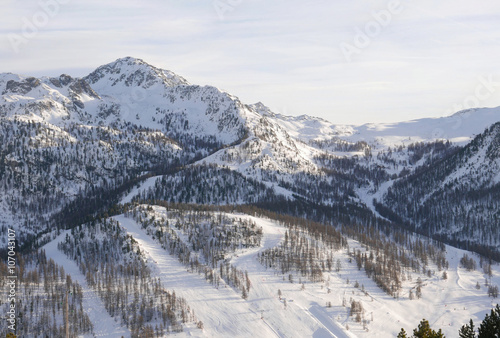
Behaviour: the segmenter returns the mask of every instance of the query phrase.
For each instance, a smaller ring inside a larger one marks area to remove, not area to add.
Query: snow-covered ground
[[[48,259],[52,258],[56,264],[64,267],[65,272],[71,276],[72,280],[77,282],[82,286],[83,292],[83,297],[82,304],[85,311],[94,325],[94,333],[96,337],[130,337],[130,332],[127,327],[123,326],[108,314],[103,303],[99,297],[88,285],[84,276],[80,271],[76,263],[61,252],[57,247],[58,243],[63,241],[66,235],[70,231],[65,231],[60,235],[43,247],[46,253]]]
[[[447,247],[447,258],[450,263],[447,280],[443,280],[440,272],[430,278],[425,278],[422,299],[408,300],[408,290],[416,285],[416,277],[403,283],[403,292],[399,301],[387,295],[350,261],[345,252],[338,252],[334,259],[341,259],[342,267],[340,273],[333,272],[324,275],[325,280],[329,278],[331,293],[327,293],[326,282],[318,283],[305,282],[305,290],[301,290],[297,275],[294,284],[273,270],[264,268],[256,259],[258,253],[279,244],[284,234],[284,228],[269,220],[251,217],[263,229],[264,235],[261,247],[239,251],[230,262],[240,269],[248,271],[252,284],[248,300],[243,300],[239,292],[223,285],[218,290],[196,273],[191,273],[147,234],[136,222],[122,215],[114,218],[119,221],[126,231],[138,241],[139,245],[147,254],[156,274],[161,280],[166,288],[183,297],[194,310],[198,319],[204,323],[204,329],[200,330],[189,324],[179,336],[195,336],[218,337],[224,336],[247,337],[251,336],[272,337],[395,337],[402,327],[411,332],[423,318],[428,319],[434,329],[442,328],[447,337],[457,336],[458,329],[472,317],[477,326],[498,301],[486,295],[485,276],[481,270],[469,272],[459,266],[459,261],[465,251]],[[120,327],[105,311],[102,304],[88,288],[76,265],[57,252],[55,241],[47,245],[48,254],[86,289],[84,303],[99,335],[111,337],[125,335],[128,330]],[[361,302],[365,311],[366,328],[348,315],[351,299]],[[386,181],[375,196],[365,191],[360,194],[360,199],[373,209],[371,201],[374,197],[380,197],[391,183]],[[141,191],[153,186],[157,177],[153,177],[131,192],[121,202],[128,202]],[[495,264],[491,284],[500,285],[499,267]],[[355,281],[364,286],[367,294],[354,287]],[[283,293],[281,301],[278,296],[278,289]],[[478,282],[482,288],[475,289]],[[331,307],[326,307],[327,302],[331,302]],[[347,307],[342,305],[345,299]]]
[[[150,188],[154,187],[157,180],[161,178],[161,176],[153,176],[140,183],[132,188],[132,190],[128,193],[121,199],[120,203],[124,204],[129,203],[131,202],[133,198],[146,191]]]
[[[252,336],[263,337],[306,337],[325,331],[324,326],[313,316],[304,316],[304,312],[301,307],[288,306],[286,311],[278,298],[278,289],[275,281],[276,277],[272,271],[266,271],[256,259],[257,251],[276,246],[280,241],[284,231],[279,227],[275,226],[269,221],[254,218],[264,230],[263,244],[260,248],[247,250],[238,254],[232,263],[242,269],[248,270],[252,284],[248,300],[242,299],[241,294],[230,287],[221,285],[218,290],[205,281],[204,277],[193,273],[187,272],[185,266],[178,262],[177,258],[170,255],[163,249],[134,221],[121,215],[114,218],[138,241],[139,245],[151,259],[152,264],[167,289],[174,290],[176,294],[186,299],[187,303],[193,308],[198,319],[205,323],[203,332],[193,330],[188,333],[192,335],[214,337],[229,336],[248,337]],[[336,328],[337,334],[342,334],[342,329]],[[293,284],[294,288],[299,289],[298,284]],[[344,335],[335,335],[339,337],[347,337]]]
[[[416,286],[416,275],[404,282],[400,299],[394,299],[378,288],[373,281],[366,276],[363,270],[359,271],[354,261],[350,263],[346,251],[336,251],[335,260],[340,259],[342,267],[340,272],[324,273],[324,282],[314,283],[304,280],[305,290],[299,282],[300,275],[293,275],[294,283],[289,282],[288,275],[284,276],[272,269],[267,269],[257,261],[257,254],[280,243],[284,236],[285,229],[271,220],[243,215],[228,215],[251,218],[263,231],[263,238],[260,247],[239,250],[232,255],[231,264],[248,272],[252,284],[247,301],[242,298],[240,292],[222,283],[218,289],[196,273],[188,272],[186,267],[166,251],[154,240],[132,219],[122,215],[114,217],[128,234],[132,236],[145,253],[156,277],[160,278],[165,287],[184,298],[204,325],[203,331],[191,324],[187,325],[181,336],[219,337],[223,336],[248,337],[395,337],[402,327],[408,332],[415,328],[423,318],[428,319],[433,328],[442,328],[447,337],[457,336],[458,329],[472,318],[477,325],[498,301],[487,296],[483,270],[467,271],[459,266],[459,261],[465,252],[451,247],[447,247],[447,258],[449,262],[448,278],[443,280],[441,271],[430,277],[423,277],[422,299],[408,299],[409,289]],[[64,238],[63,234],[45,246],[47,256],[52,258],[77,280],[84,288],[84,304],[95,326],[96,335],[104,337],[127,336],[129,332],[107,314],[102,303],[88,287],[76,264],[57,250],[57,243]],[[360,301],[364,309],[365,328],[348,314],[351,300]],[[500,284],[500,272],[498,266],[494,264],[491,282],[496,285]],[[362,248],[357,242],[350,240],[350,247]],[[278,289],[282,294],[281,301],[278,296]],[[477,281],[482,288],[476,289]],[[357,281],[360,287],[353,287]],[[436,268],[429,264],[430,269]]]

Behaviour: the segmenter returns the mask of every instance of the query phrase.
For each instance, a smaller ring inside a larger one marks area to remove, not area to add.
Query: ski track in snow
[[[267,272],[263,266],[257,260],[257,253],[266,249],[275,247],[280,243],[284,236],[284,229],[278,227],[270,221],[264,220],[257,218],[249,217],[260,226],[262,226],[264,235],[263,241],[264,243],[262,248],[253,249],[246,251],[244,255],[240,255],[230,261],[241,269],[251,271],[250,278],[252,281],[257,278],[261,278],[265,282],[267,278],[273,279],[276,278],[273,273]],[[293,302],[289,302],[287,306],[287,311],[293,313],[304,320],[303,313],[307,314],[311,322],[317,324],[318,328],[316,328],[312,334],[313,337],[330,337],[347,338],[352,336],[345,333],[343,329],[334,320],[330,319],[327,313],[316,303],[308,310],[297,301]],[[254,296],[260,301],[265,298],[266,294],[272,296],[276,300],[276,285],[269,283],[258,283],[252,290]],[[297,318],[296,323],[302,319]],[[274,299],[272,306],[276,303]],[[256,285],[253,281],[251,285]],[[278,312],[283,311],[279,308]]]
[[[324,277],[331,277],[330,286],[332,293],[327,293],[323,283],[305,283],[307,289],[300,291],[299,275],[294,275],[295,282],[291,283],[273,268],[267,268],[257,261],[258,253],[278,245],[283,240],[285,229],[270,220],[239,214],[226,214],[230,217],[248,218],[264,230],[260,247],[238,250],[229,256],[231,264],[243,271],[247,270],[252,284],[247,301],[243,300],[239,291],[227,286],[222,281],[219,290],[206,281],[204,277],[187,271],[186,267],[154,241],[135,221],[122,215],[114,217],[121,225],[138,243],[153,270],[153,276],[160,278],[165,288],[184,298],[195,313],[196,317],[204,323],[204,330],[197,329],[193,323],[186,324],[183,332],[173,336],[222,337],[336,337],[340,338],[361,337],[384,337],[395,336],[402,326],[408,333],[416,327],[422,318],[427,318],[434,329],[442,328],[445,335],[451,337],[455,336],[459,328],[471,318],[478,325],[498,300],[487,298],[483,270],[467,271],[460,267],[460,258],[466,251],[447,246],[447,258],[449,262],[448,279],[442,281],[442,271],[429,277],[421,275],[424,284],[422,299],[408,300],[409,289],[416,286],[416,276],[406,281],[399,301],[385,294],[353,263],[348,263],[349,257],[341,252],[334,254],[342,263],[341,273],[325,273]],[[57,250],[57,243],[63,241],[66,231],[44,247],[48,258],[53,258],[57,264],[64,266],[65,271],[83,286],[84,294],[83,305],[94,325],[97,337],[129,337],[131,333],[108,315],[102,302],[88,286],[76,263]],[[341,306],[343,297],[349,302],[351,297],[362,302],[365,312],[365,318],[369,320],[367,332],[349,316],[349,306]],[[495,286],[500,283],[498,265],[494,265],[492,282]],[[365,295],[353,286],[355,280],[362,284],[370,295]],[[353,249],[363,247],[355,241],[350,239],[349,246]],[[329,300],[332,304],[331,309],[324,306]],[[478,281],[481,286],[480,291],[474,287]],[[278,296],[278,289],[282,290],[282,300]],[[346,283],[346,277],[350,279],[351,283]]]
[[[106,310],[104,304],[97,294],[89,287],[84,276],[80,271],[76,263],[67,257],[63,252],[59,251],[57,247],[58,243],[63,241],[68,231],[65,231],[60,235],[43,247],[46,253],[48,259],[52,258],[56,264],[64,267],[65,273],[71,275],[72,280],[77,282],[82,286],[83,296],[82,304],[84,309],[94,326],[94,337],[130,337],[130,331],[112,318]],[[87,337],[93,337],[91,334]]]
[[[218,290],[198,274],[188,272],[186,267],[179,262],[176,257],[172,256],[156,242],[133,220],[122,215],[114,217],[138,243],[141,248],[149,257],[156,274],[168,290],[175,291],[177,295],[183,297],[194,310],[198,320],[204,321],[204,331],[194,329],[190,331],[189,335],[199,336],[224,337],[232,336],[239,337],[352,337],[344,333],[340,325],[336,325],[319,306],[313,307],[312,311],[304,311],[304,306],[297,304],[291,300],[286,310],[277,295],[276,277],[272,269],[266,270],[257,260],[257,254],[262,251],[277,246],[284,236],[284,229],[267,220],[246,216],[264,228],[261,247],[239,250],[235,253],[231,262],[241,270],[249,270],[249,277],[252,283],[247,301],[241,298],[240,292],[230,287],[225,287],[223,282]],[[310,315],[304,317],[304,312]]]
[[[203,276],[188,272],[186,267],[179,262],[176,257],[172,256],[150,237],[145,232],[134,220],[121,216],[114,217],[138,243],[139,245],[153,261],[153,267],[156,274],[161,280],[165,288],[171,291],[175,291],[176,295],[185,298],[188,304],[195,312],[196,318],[204,323],[204,330],[194,330],[189,334],[199,336],[211,336],[215,337],[228,336],[251,336],[260,332],[259,336],[266,337],[274,335],[264,323],[259,325],[260,317],[249,310],[241,296],[230,287],[225,288],[223,282],[218,290],[205,280]]]
[[[136,186],[120,200],[120,204],[130,203],[134,197],[135,197],[141,193],[146,191],[150,188],[154,188],[156,181],[162,176],[153,176],[143,181],[138,184],[138,187]]]

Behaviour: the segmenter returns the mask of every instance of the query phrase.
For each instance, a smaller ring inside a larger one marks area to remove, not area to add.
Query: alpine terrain
[[[81,79],[66,75],[38,78],[8,73],[0,73],[0,251],[5,258],[0,263],[0,307],[5,315],[0,326],[0,335],[15,331],[21,337],[96,337],[139,337],[188,336],[211,337],[396,337],[403,327],[409,333],[425,318],[433,328],[452,338],[471,319],[478,325],[498,302],[500,246],[500,108],[473,108],[450,116],[387,124],[339,125],[311,116],[287,116],[276,113],[261,103],[248,104],[215,87],[194,85],[180,76],[129,56],[100,67]],[[15,278],[15,289],[8,283]]]

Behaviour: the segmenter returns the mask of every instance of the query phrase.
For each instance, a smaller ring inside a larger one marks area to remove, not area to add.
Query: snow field
[[[136,241],[149,258],[154,272],[161,280],[165,288],[176,292],[176,295],[183,297],[195,312],[196,317],[204,323],[204,331],[194,329],[188,331],[189,335],[205,337],[238,336],[249,336],[256,335],[262,337],[272,337],[274,333],[260,318],[260,314],[250,310],[247,302],[241,298],[241,295],[223,284],[217,289],[207,282],[204,277],[187,271],[185,266],[172,256],[150,237],[146,233],[134,220],[121,216],[114,217]]]
[[[477,260],[478,270],[468,271],[460,267],[460,258],[467,252],[447,246],[447,258],[449,262],[448,278],[443,281],[441,273],[431,264],[427,267],[436,273],[429,277],[411,272],[411,278],[404,281],[399,300],[389,296],[375,285],[347,254],[347,250],[334,251],[334,258],[341,261],[341,272],[324,272],[324,282],[312,283],[296,273],[292,273],[293,283],[289,282],[288,274],[284,275],[262,265],[257,261],[257,254],[269,248],[275,247],[283,240],[286,229],[272,220],[240,214],[228,214],[229,217],[247,218],[255,222],[264,231],[260,247],[237,250],[229,261],[241,270],[247,271],[252,284],[247,301],[242,298],[240,292],[222,282],[218,289],[205,280],[204,276],[191,272],[147,234],[135,221],[122,215],[114,217],[128,234],[132,236],[145,254],[152,269],[154,277],[160,278],[165,288],[184,298],[195,313],[196,319],[203,322],[205,328],[201,330],[191,323],[184,325],[184,331],[174,336],[220,337],[395,337],[402,327],[410,333],[424,317],[434,329],[441,328],[447,337],[455,337],[460,327],[472,318],[477,325],[498,301],[487,296],[484,273],[479,267],[479,258],[469,254]],[[113,337],[130,336],[128,330],[109,316],[100,300],[88,287],[76,264],[57,250],[57,243],[64,239],[65,232],[44,247],[48,256],[64,267],[65,271],[84,288],[84,305],[95,327],[96,336]],[[365,325],[355,322],[354,317],[349,315],[351,300],[360,302],[364,310]],[[423,279],[422,299],[408,300],[409,289],[415,288],[418,275]],[[500,274],[498,265],[493,265],[492,285],[500,285]],[[350,249],[363,249],[363,245],[349,239]],[[154,212],[161,212],[162,207],[154,207]],[[278,289],[282,292],[281,300],[278,295]],[[475,289],[478,281],[481,289]],[[300,282],[304,282],[304,291]],[[357,281],[359,287],[353,287]]]
[[[285,228],[270,220],[248,216],[263,229],[264,236],[261,247],[237,251],[230,262],[240,269],[248,271],[252,284],[248,300],[244,302],[237,292],[229,288],[229,296],[218,298],[212,316],[223,317],[231,314],[221,302],[231,302],[233,311],[239,314],[244,313],[236,323],[232,323],[230,331],[226,332],[218,322],[213,332],[210,325],[205,324],[205,331],[208,336],[224,333],[238,336],[259,335],[264,334],[261,326],[252,327],[254,322],[253,315],[262,316],[264,323],[271,328],[274,334],[283,337],[385,337],[396,336],[402,326],[410,332],[424,318],[428,319],[433,327],[442,329],[448,337],[456,336],[458,329],[471,318],[478,324],[495,303],[492,299],[488,298],[483,284],[484,278],[482,271],[467,271],[459,266],[459,260],[465,252],[451,247],[447,247],[447,257],[450,263],[447,280],[442,280],[442,272],[437,272],[430,278],[424,277],[423,295],[421,299],[408,300],[409,289],[415,287],[418,274],[403,283],[403,292],[399,300],[389,296],[379,289],[372,280],[367,277],[363,270],[359,271],[345,251],[339,251],[334,256],[342,261],[342,268],[340,273],[333,272],[324,274],[324,279],[331,278],[329,282],[331,293],[327,293],[326,281],[321,283],[311,283],[304,280],[305,288],[302,292],[299,282],[300,276],[294,273],[294,284],[272,269],[267,269],[256,260],[257,253],[278,245],[283,237]],[[215,289],[200,277],[201,289],[193,288],[186,294],[181,294],[195,310],[197,316],[201,319],[200,310],[196,310],[196,301],[204,296],[205,289]],[[367,330],[348,315],[351,298],[360,302],[364,308]],[[140,236],[151,249],[159,246],[132,221],[127,219],[129,231],[133,230],[132,236]],[[186,269],[161,248],[154,254],[161,254],[165,260],[171,261],[181,269]],[[494,266],[493,284],[499,284],[498,266]],[[367,294],[354,287],[355,281],[364,286]],[[167,288],[177,290],[176,282],[172,282]],[[476,290],[475,285],[478,280],[482,283],[481,290]],[[183,287],[192,286],[192,282],[183,280]],[[250,321],[244,324],[238,321],[248,318],[250,313]],[[188,280],[193,278],[193,274],[187,273],[184,277]],[[278,289],[282,291],[282,301],[278,297]],[[350,241],[351,248],[356,246],[355,241]],[[285,310],[283,299],[287,299],[287,305]],[[344,298],[348,306],[341,306]],[[326,307],[326,302],[331,302],[332,307]],[[429,269],[438,270],[430,264]]]

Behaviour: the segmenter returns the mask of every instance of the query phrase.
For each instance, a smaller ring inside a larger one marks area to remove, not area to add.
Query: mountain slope
[[[81,316],[70,317],[75,335],[163,336],[168,332],[186,336],[223,336],[228,335],[374,337],[394,336],[402,327],[415,327],[424,313],[432,317],[431,325],[441,327],[451,337],[471,316],[477,321],[495,301],[490,300],[500,279],[497,264],[467,252],[445,246],[444,242],[482,253],[486,258],[500,260],[500,108],[463,111],[449,117],[388,124],[336,125],[317,117],[277,115],[261,103],[244,105],[238,98],[211,86],[196,86],[171,71],[161,69],[129,56],[100,67],[82,79],[66,75],[38,78],[0,73],[0,230],[14,229],[20,256],[18,308],[26,319],[31,298],[39,296],[45,301],[31,312],[46,313],[22,328],[25,334],[35,326],[49,325],[54,337],[64,330],[58,292],[41,292],[42,287],[60,291],[63,284],[72,285],[64,271],[35,250],[45,245],[49,258],[55,258],[85,290],[71,297],[71,309],[80,307]],[[108,330],[84,307],[93,304],[115,324]],[[0,261],[0,276],[7,276],[7,265]],[[42,279],[37,278],[37,269],[45,269]]]
[[[272,113],[267,107],[257,103],[256,108],[264,115],[269,116],[282,126],[293,136],[307,142],[314,141],[325,141],[331,139],[338,139],[353,143],[364,141],[376,150],[419,142],[433,142],[437,140],[448,140],[458,145],[464,145],[471,141],[473,137],[483,132],[488,127],[500,120],[500,108],[479,108],[460,111],[450,116],[435,118],[425,118],[416,120],[393,123],[371,123],[360,125],[337,125],[320,118],[305,116],[292,117]]]
[[[34,237],[55,222],[64,228],[77,212],[83,218],[113,205],[139,181],[152,175],[162,175],[153,186],[150,182],[140,198],[211,204],[252,203],[311,203],[320,208],[335,208],[338,220],[373,222],[379,214],[372,203],[373,198],[380,199],[392,185],[427,169],[438,168],[439,164],[499,119],[500,109],[478,109],[460,112],[450,117],[418,120],[391,124],[368,124],[360,126],[342,126],[309,116],[290,117],[274,113],[261,103],[246,106],[238,98],[210,86],[196,86],[170,71],[159,69],[139,59],[126,57],[100,67],[84,78],[74,78],[64,74],[56,78],[36,78],[10,74],[0,74],[0,114],[1,118],[0,187],[3,191],[0,206],[6,216],[2,225],[11,224]],[[454,180],[470,181],[490,174],[482,173],[491,165],[485,157],[470,159],[471,166],[433,183],[435,188],[450,184]],[[390,218],[397,223],[411,221],[415,214],[407,214],[402,206],[404,199],[387,196],[384,206],[399,216]],[[481,201],[479,206],[467,211],[473,219],[480,213],[496,226],[495,212],[479,212],[477,208],[492,208],[491,202]],[[464,193],[475,193],[478,187],[464,184]],[[450,222],[439,226],[443,232],[452,232]],[[102,198],[109,202],[100,206]],[[469,177],[471,170],[478,173]]]
[[[152,171],[163,172],[202,157],[226,145],[240,140],[245,134],[243,106],[236,98],[213,87],[192,86],[185,80],[171,72],[160,70],[138,59],[124,58],[99,68],[86,77],[79,80],[64,74],[57,78],[37,78],[8,74],[0,74],[0,111],[1,121],[0,168],[1,208],[5,216],[1,223],[21,230],[19,240],[23,242],[47,228],[52,215],[62,211],[67,203],[95,195],[97,190],[111,190],[127,184],[135,178]]]
[[[390,209],[392,213],[403,218],[424,233],[441,236],[456,243],[464,242],[473,246],[494,247],[498,248],[500,209],[500,123],[497,123],[478,136],[468,145],[430,167],[425,167],[406,177],[394,183],[384,196],[382,202],[386,210]]]
[[[90,309],[84,308],[93,322],[95,335],[106,334],[112,337],[130,337],[145,336],[148,329],[154,332],[176,332],[176,336],[214,337],[230,335],[241,337],[256,334],[264,336],[375,337],[394,337],[402,327],[411,328],[416,326],[424,314],[433,327],[441,327],[449,337],[471,318],[478,322],[488,310],[492,302],[481,283],[478,290],[477,283],[488,276],[490,284],[500,283],[498,265],[491,266],[491,276],[479,270],[468,270],[459,263],[466,252],[450,247],[435,246],[429,241],[414,235],[406,239],[411,244],[400,262],[405,278],[401,280],[397,297],[388,296],[368,274],[361,257],[366,256],[366,262],[383,262],[394,243],[387,238],[382,247],[376,247],[369,237],[360,242],[350,239],[343,244],[337,241],[339,233],[319,231],[311,222],[278,216],[264,217],[258,213],[231,212],[185,205],[140,205],[129,209],[123,214],[82,225],[57,237],[45,247],[48,257],[52,257],[83,286],[82,304],[95,304],[102,316],[98,317]],[[161,296],[174,312],[166,310],[163,316],[150,315],[162,309],[158,301]],[[287,262],[286,255],[310,251],[297,263]],[[431,257],[431,251],[444,254],[445,265],[436,264]],[[238,285],[234,283],[233,276],[242,276],[246,297]],[[108,318],[114,324],[104,327],[98,318]],[[471,257],[474,264],[480,265],[478,257]],[[124,284],[133,292],[127,294]],[[134,320],[134,314],[145,313]],[[213,269],[206,266],[214,261]],[[415,260],[414,254],[423,255]],[[310,262],[309,255],[316,258]]]

